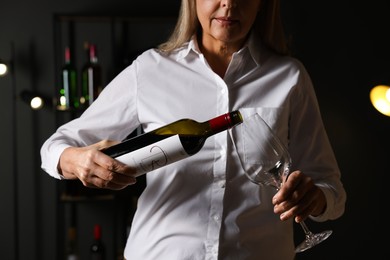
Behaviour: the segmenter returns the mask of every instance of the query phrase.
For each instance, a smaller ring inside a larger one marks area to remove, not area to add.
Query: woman
[[[182,0],[178,23],[170,39],[156,49],[151,49],[143,53],[105,88],[98,98],[81,117],[62,126],[41,146],[42,168],[57,179],[78,179],[87,187],[122,189],[136,182],[133,169],[105,155],[99,150],[113,144],[113,140],[122,140],[140,124],[146,132],[182,118],[191,118],[201,122],[230,111],[238,109],[244,113],[258,112],[267,122],[288,147],[292,157],[294,171],[277,194],[272,190],[255,185],[248,180],[239,164],[237,155],[227,131],[209,138],[200,152],[189,158],[151,172],[147,173],[147,186],[140,198],[124,254],[127,259],[294,259],[293,221],[299,222],[309,217],[317,222],[339,218],[344,212],[346,194],[340,179],[340,172],[324,128],[314,91],[310,78],[301,63],[288,55],[279,13],[279,0]]]

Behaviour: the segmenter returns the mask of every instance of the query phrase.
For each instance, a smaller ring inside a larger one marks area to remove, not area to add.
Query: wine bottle
[[[92,103],[98,96],[102,90],[103,86],[102,85],[102,70],[98,60],[97,52],[97,48],[95,44],[88,44],[87,46],[88,54],[88,58],[87,63],[83,66],[82,71],[82,90],[80,102],[86,107],[92,104]]]
[[[79,258],[77,247],[76,232],[76,228],[74,227],[70,227],[68,230],[67,244],[66,249],[66,260],[78,260]]]
[[[91,260],[104,260],[105,258],[105,249],[104,245],[102,241],[102,233],[101,226],[98,224],[97,223],[94,227],[93,234],[94,239],[92,245],[91,243],[90,252]]]
[[[71,51],[69,47],[65,47],[64,64],[61,70],[61,86],[59,96],[59,100],[58,109],[65,110],[79,107],[79,95],[77,85],[77,73],[76,69],[73,64],[71,57]]]
[[[106,154],[136,169],[136,176],[140,175],[193,155],[197,153],[203,146],[207,138],[220,132],[228,129],[244,121],[239,111],[234,111],[219,116],[208,121],[200,122],[190,119],[182,119],[169,124],[154,130],[123,141],[101,151]]]

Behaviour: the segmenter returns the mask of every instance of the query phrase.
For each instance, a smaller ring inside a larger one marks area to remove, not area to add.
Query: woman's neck
[[[245,40],[242,41],[231,43],[221,41],[214,39],[206,39],[201,36],[198,40],[198,44],[200,49],[211,68],[217,74],[222,78],[224,77],[233,55],[233,53],[237,52],[242,46]]]

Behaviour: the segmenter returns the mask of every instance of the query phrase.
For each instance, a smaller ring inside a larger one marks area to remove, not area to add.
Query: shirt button
[[[218,222],[220,219],[221,218],[217,215],[214,215],[214,220]]]
[[[223,179],[223,181],[219,181],[218,185],[219,185],[220,188],[225,188],[226,183]]]

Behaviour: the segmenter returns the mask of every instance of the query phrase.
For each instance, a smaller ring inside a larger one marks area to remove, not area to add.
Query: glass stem
[[[310,236],[311,234],[311,232],[306,225],[304,221],[300,222],[300,224],[302,227],[306,236]]]

